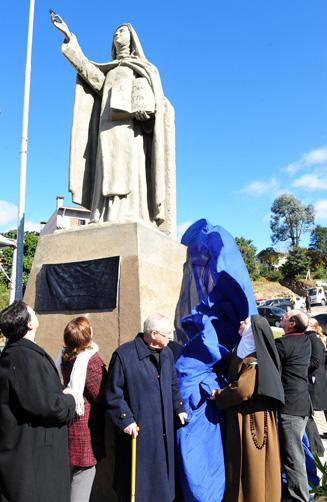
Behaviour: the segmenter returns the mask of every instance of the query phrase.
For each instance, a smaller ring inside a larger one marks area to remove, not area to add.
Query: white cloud
[[[303,155],[303,163],[307,166],[311,166],[321,164],[327,162],[327,146],[323,146],[325,147],[315,149]]]
[[[27,220],[25,223],[24,227],[24,231],[34,231],[39,233],[40,231],[40,222],[36,223]]]
[[[314,206],[316,213],[316,219],[320,220],[324,220],[327,221],[327,199],[323,199],[319,201],[318,201]]]
[[[182,237],[185,232],[193,222],[189,221],[184,221],[186,222],[182,222],[177,225],[177,240],[180,241]]]
[[[318,173],[308,174],[304,175],[297,179],[293,181],[293,186],[303,188],[310,191],[312,190],[327,189],[327,176],[323,174],[321,175],[320,176]]]
[[[5,225],[11,222],[16,219],[17,219],[17,207],[13,204],[10,202],[2,200],[0,200],[0,225]]]
[[[301,164],[298,162],[292,162],[283,169],[284,170],[291,176],[297,173],[301,168]]]
[[[277,189],[278,185],[276,179],[272,178],[271,180],[267,181],[253,181],[251,182],[240,191],[242,192],[259,196],[271,191]]]
[[[297,160],[289,164],[282,169],[287,172],[291,176],[295,174],[300,170],[307,167],[317,166],[327,162],[327,146],[323,146],[323,147],[315,149],[305,153]]]

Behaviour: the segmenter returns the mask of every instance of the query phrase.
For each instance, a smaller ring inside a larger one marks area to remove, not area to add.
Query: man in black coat
[[[167,347],[170,337],[169,319],[157,314],[148,317],[144,324],[144,333],[138,334],[134,340],[120,346],[114,353],[110,362],[106,392],[108,411],[115,427],[116,437],[116,459],[114,487],[121,501],[130,501],[131,443],[131,436],[137,437],[136,488],[136,500],[144,502],[158,501],[163,502],[172,502],[175,494],[174,475],[174,415],[179,416],[179,421],[183,424],[187,416],[180,396],[172,351]]]
[[[311,298],[309,294],[307,294],[305,300],[305,302],[307,313],[311,313]]]
[[[63,393],[63,389],[54,363],[48,354],[39,346],[34,341],[38,325],[38,319],[33,309],[21,301],[16,301],[0,313],[0,329],[8,341],[0,357],[0,502],[70,502],[70,477],[68,453],[68,440],[66,423],[75,416],[75,401],[72,395]]]
[[[304,333],[308,324],[308,317],[302,311],[292,310],[284,314],[281,324],[285,334],[276,340],[276,346],[280,358],[282,370],[282,379],[285,395],[285,404],[281,406],[278,425],[279,425],[281,457],[282,464],[285,470],[287,482],[283,487],[283,502],[299,501],[308,502],[309,498],[307,474],[305,464],[305,457],[302,444],[302,439],[308,419],[312,411],[312,407],[309,392],[308,375],[311,353],[311,343],[309,337]]]

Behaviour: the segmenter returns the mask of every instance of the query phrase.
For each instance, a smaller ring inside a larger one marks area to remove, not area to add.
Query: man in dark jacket
[[[311,313],[311,298],[309,294],[307,294],[305,300],[305,302],[307,313]]]
[[[305,457],[302,445],[302,439],[308,419],[311,414],[312,408],[309,394],[308,375],[311,353],[311,343],[309,337],[304,333],[308,323],[308,317],[302,311],[292,310],[284,314],[281,325],[285,333],[282,337],[276,340],[276,345],[280,358],[282,369],[282,379],[285,395],[285,405],[280,406],[279,425],[281,456],[282,464],[285,470],[287,482],[283,487],[283,493],[282,500],[286,502],[297,501],[307,502],[309,499],[307,474],[305,464]]]
[[[0,362],[0,502],[70,502],[70,481],[68,451],[68,441],[66,423],[75,415],[75,401],[72,395],[65,395],[55,366],[52,360],[44,350],[34,342],[38,324],[38,319],[33,309],[21,301],[16,301],[0,313],[0,328],[8,342],[1,355]]]
[[[114,353],[110,361],[106,397],[109,414],[115,426],[116,444],[115,489],[121,501],[130,501],[130,492],[131,436],[137,437],[136,488],[136,500],[147,502],[157,500],[161,502],[171,502],[174,498],[174,413],[179,417],[179,421],[183,424],[187,416],[180,396],[172,351],[167,347],[170,337],[169,319],[157,314],[148,317],[144,324],[144,333],[138,334],[133,341],[121,345]]]

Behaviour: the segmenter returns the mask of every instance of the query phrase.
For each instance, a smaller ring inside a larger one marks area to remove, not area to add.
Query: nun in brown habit
[[[280,376],[280,364],[271,330],[266,320],[260,316],[256,315],[241,322],[239,332],[241,339],[237,347],[218,370],[226,375],[229,383],[226,387],[214,391],[212,397],[215,401],[218,408],[225,411],[224,447],[226,470],[226,486],[224,498],[224,502],[280,502],[281,494],[281,474],[278,436],[276,424],[276,412],[279,402],[284,402],[284,393]]]

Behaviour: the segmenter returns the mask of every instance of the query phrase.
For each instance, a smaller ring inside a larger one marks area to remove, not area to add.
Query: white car
[[[304,297],[296,296],[295,298],[294,305],[294,309],[300,309],[305,308],[305,299]]]

